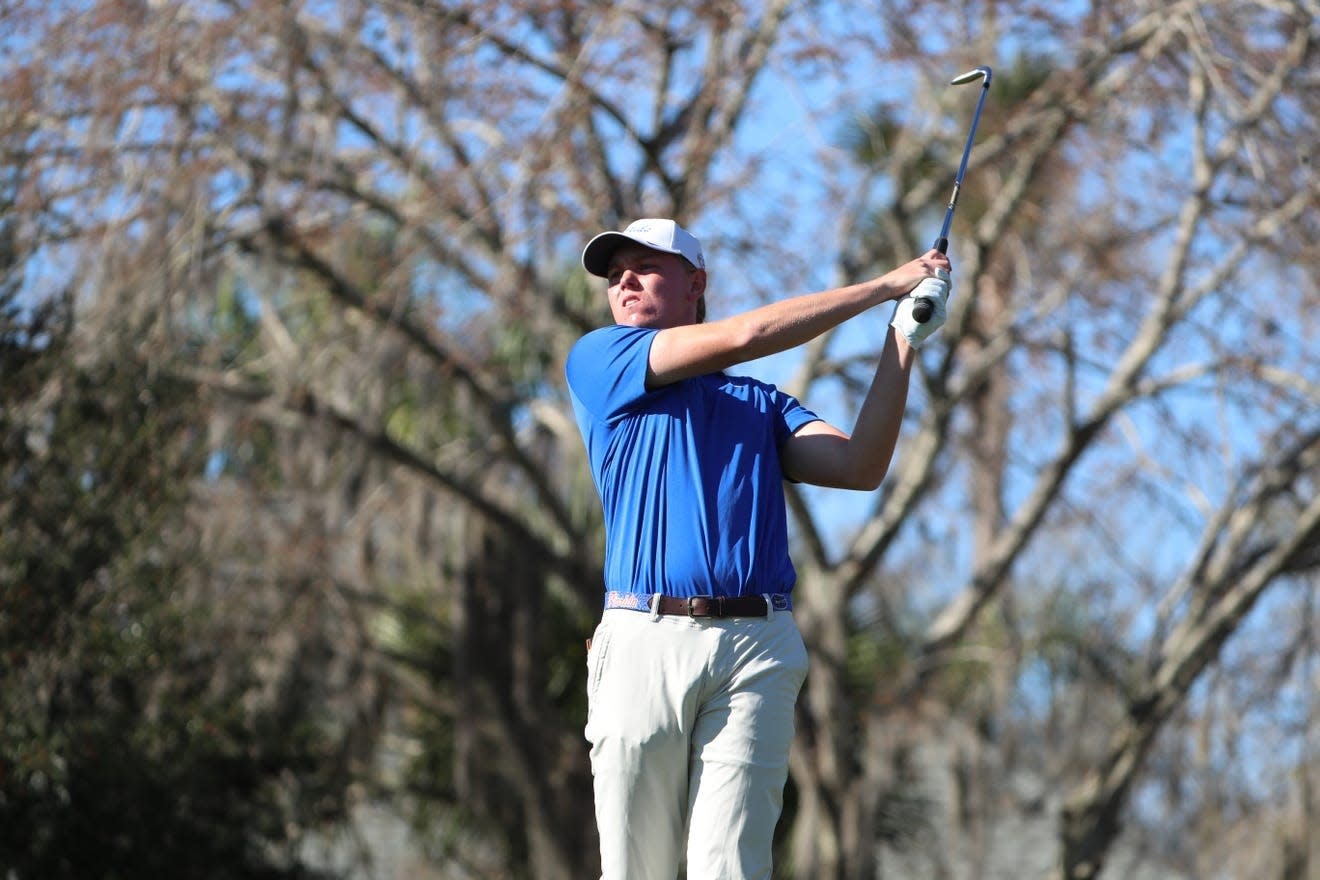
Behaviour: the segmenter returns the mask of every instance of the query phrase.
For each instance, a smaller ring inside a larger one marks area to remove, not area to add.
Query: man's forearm
[[[811,340],[844,322],[877,305],[902,295],[902,291],[892,290],[879,278],[869,281],[821,292],[796,297],[757,308],[728,319],[736,328],[735,334],[745,338],[746,360],[751,360],[788,350]]]
[[[781,352],[805,343],[843,322],[883,302],[900,299],[925,279],[935,277],[940,269],[949,269],[948,257],[937,251],[931,250],[877,278],[860,283],[776,302],[721,321],[663,329],[654,339],[650,350],[648,384],[652,387],[727,368],[734,365]]]
[[[756,308],[734,316],[705,324],[664,329],[653,342],[649,360],[651,384],[663,384],[719,370],[791,349],[805,343],[849,319],[883,302],[900,297],[906,291],[882,278],[843,287],[795,297]]]
[[[879,362],[851,435],[823,421],[811,422],[799,429],[781,450],[781,461],[789,478],[814,485],[869,491],[880,486],[892,459],[901,427],[915,353],[890,327],[885,326],[885,341]]]
[[[889,468],[897,443],[906,406],[915,351],[890,328],[886,326],[886,339],[879,363],[863,403],[847,446],[850,468],[861,487],[872,488],[879,486]]]

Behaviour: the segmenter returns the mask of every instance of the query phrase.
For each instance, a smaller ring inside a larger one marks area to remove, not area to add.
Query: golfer
[[[773,834],[782,806],[795,703],[807,670],[807,654],[792,615],[795,570],[789,558],[783,480],[872,491],[885,475],[899,434],[916,346],[944,322],[950,275],[949,259],[935,250],[867,282],[787,299],[723,319],[705,322],[706,266],[699,240],[670,219],[644,219],[592,238],[581,256],[586,271],[605,278],[614,325],[592,331],[575,343],[566,365],[568,387],[604,512],[606,543],[604,611],[588,648],[588,725],[604,880],[675,880],[684,854],[692,880],[770,879]],[[850,436],[772,385],[721,371],[790,348],[889,301],[899,301],[888,326],[878,314],[863,319],[886,339],[876,372]],[[919,284],[937,306],[930,321],[921,325],[911,318],[912,292]]]

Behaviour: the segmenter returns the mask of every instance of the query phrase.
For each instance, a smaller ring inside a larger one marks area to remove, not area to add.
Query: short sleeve
[[[604,422],[614,419],[647,394],[646,379],[650,347],[657,330],[614,325],[593,331],[580,339],[570,351],[565,370],[569,389],[582,407],[595,419]]]
[[[802,427],[811,422],[820,420],[820,416],[804,406],[799,400],[791,395],[775,389],[771,386],[774,402],[777,408],[778,416],[776,420],[776,445],[781,445]]]

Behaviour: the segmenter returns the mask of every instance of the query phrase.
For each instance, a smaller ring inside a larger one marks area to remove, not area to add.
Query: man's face
[[[662,329],[696,322],[696,304],[705,290],[706,272],[694,268],[681,256],[658,251],[639,245],[628,244],[619,247],[611,257],[608,272],[608,299],[615,322],[623,325]]]

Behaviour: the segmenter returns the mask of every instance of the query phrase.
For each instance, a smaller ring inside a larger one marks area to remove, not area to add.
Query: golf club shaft
[[[990,67],[979,67],[952,80],[950,84],[962,84],[982,77],[982,87],[959,166],[940,232],[933,247],[941,253],[947,253],[949,234],[954,213],[984,104],[991,80],[992,73]],[[918,297],[913,306],[913,317],[919,324],[929,321],[934,311],[934,302],[929,297]]]

